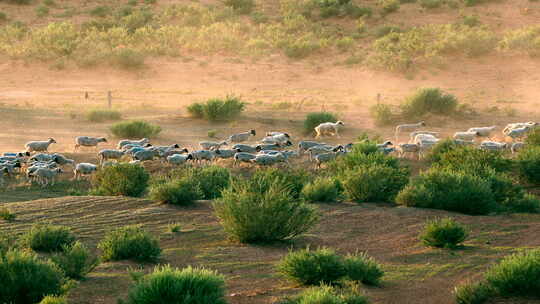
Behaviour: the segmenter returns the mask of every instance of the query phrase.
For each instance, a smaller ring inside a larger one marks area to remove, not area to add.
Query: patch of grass
[[[177,233],[181,232],[182,225],[179,223],[171,223],[167,225],[167,231],[171,233]]]
[[[428,9],[432,9],[441,7],[444,2],[443,0],[419,0],[419,3],[421,7]]]
[[[530,145],[532,146],[526,147],[518,154],[517,162],[519,170],[521,176],[525,178],[528,182],[536,184],[540,184],[540,146]]]
[[[540,146],[540,127],[535,127],[534,129],[529,132],[525,140],[525,142],[527,145],[536,146]]]
[[[64,246],[69,246],[74,243],[76,238],[68,227],[49,224],[34,224],[27,233],[22,236],[22,240],[26,246],[36,251],[45,252],[54,252],[61,251]]]
[[[148,182],[150,177],[144,168],[136,164],[131,164],[121,163],[113,166],[103,168],[96,173],[92,182],[93,186],[93,193],[100,195],[111,195],[118,196],[118,195],[134,197],[140,197],[145,193],[148,186]]]
[[[291,299],[286,299],[282,304],[368,304],[369,302],[367,297],[354,290],[348,291],[343,291],[331,286],[323,285],[322,286],[312,287],[303,291],[297,296],[296,296]]]
[[[110,7],[109,6],[101,5],[95,7],[89,11],[89,14],[94,17],[99,17],[103,18],[109,15],[111,12],[112,11]]]
[[[454,296],[457,304],[482,304],[486,302],[491,298],[493,294],[493,290],[486,284],[482,282],[476,283],[468,282],[464,282],[456,287],[454,290]]]
[[[44,17],[48,15],[49,15],[49,8],[47,6],[41,5],[37,7],[36,7],[35,11],[37,16],[40,17]]]
[[[314,203],[317,202],[329,203],[330,202],[338,202],[341,197],[342,187],[338,179],[331,177],[320,177],[306,184],[303,188],[301,192],[301,197],[308,202]]]
[[[203,193],[198,182],[187,178],[183,178],[179,179],[173,179],[163,183],[156,183],[150,186],[149,197],[153,200],[163,203],[185,206],[192,205],[194,201],[203,197]]]
[[[4,12],[0,11],[0,22],[6,21],[7,19],[7,14]]]
[[[310,174],[306,170],[302,169],[281,170],[277,168],[267,168],[265,169],[257,170],[250,178],[254,186],[262,192],[267,190],[275,183],[280,184],[287,188],[294,199],[299,199],[303,188],[311,178]]]
[[[367,285],[374,285],[376,286],[380,284],[380,280],[384,274],[384,272],[381,267],[373,258],[364,253],[359,254],[351,255],[347,255],[344,261],[344,264],[347,278],[353,281],[360,282]]]
[[[370,107],[370,113],[373,118],[374,118],[375,122],[376,125],[381,126],[385,126],[393,124],[395,122],[395,118],[393,114],[390,106],[386,104],[382,104],[378,103]]]
[[[50,7],[56,6],[56,2],[53,0],[43,0],[43,4]]]
[[[256,5],[255,1],[253,0],[224,0],[224,4],[227,6],[231,7],[237,13],[246,15],[251,13],[254,9]]]
[[[431,220],[426,223],[422,232],[419,237],[425,245],[434,247],[454,249],[464,242],[468,235],[468,233],[465,227],[451,218],[446,218],[440,219]]]
[[[0,218],[7,221],[11,221],[15,220],[16,216],[12,211],[7,208],[3,207],[4,208],[0,208]]]
[[[311,112],[313,113],[308,113],[304,121],[304,132],[307,134],[312,133],[314,132],[314,128],[318,126],[319,124],[327,122],[331,122],[334,123],[338,121],[338,120],[335,114],[328,112]]]
[[[113,53],[112,62],[119,67],[125,69],[139,69],[145,66],[145,62],[146,56],[141,52],[137,50],[128,48],[121,48]]]
[[[194,103],[187,107],[187,109],[191,116],[197,118],[202,118],[211,121],[228,121],[232,120],[236,118],[244,111],[246,104],[240,100],[240,98],[233,96],[228,96],[224,99],[215,98],[209,100],[204,103]]]
[[[68,304],[66,297],[62,296],[47,296],[38,304]]]
[[[87,120],[91,121],[92,122],[100,122],[109,121],[120,120],[121,118],[121,114],[120,112],[116,110],[98,109],[94,109],[87,112],[86,115]]]
[[[78,280],[84,279],[88,273],[89,273],[97,266],[98,262],[97,258],[92,257],[90,252],[84,244],[78,241],[70,245],[64,245],[61,253],[53,254],[52,261],[59,266],[67,277]]]
[[[402,115],[406,117],[420,117],[428,113],[443,115],[450,115],[454,113],[458,105],[458,101],[456,97],[450,94],[444,93],[440,88],[423,88],[418,90],[415,94],[407,98],[407,100],[401,105],[402,111]]]
[[[104,239],[98,244],[98,248],[102,251],[102,259],[105,261],[113,261],[130,259],[140,262],[156,262],[161,254],[161,250],[158,239],[154,237],[139,226],[125,226],[114,230],[107,233]]]
[[[388,14],[393,13],[399,10],[400,6],[400,4],[399,0],[378,0],[378,3],[382,10],[382,14],[384,15]]]
[[[111,133],[115,136],[121,138],[128,138],[132,139],[137,138],[149,138],[157,136],[161,131],[161,127],[145,121],[137,120],[129,121],[121,122],[113,124],[110,128]]]
[[[175,170],[169,174],[173,178],[181,179],[184,178],[193,181],[200,190],[200,199],[205,199],[210,200],[215,199],[221,196],[221,191],[229,186],[232,177],[230,171],[226,168],[218,166],[210,166],[202,168],[192,168]]]
[[[315,250],[311,250],[308,248],[304,250],[291,251],[278,263],[278,271],[284,276],[293,281],[303,285],[335,284],[346,275],[346,269],[342,257],[333,250],[328,248],[322,248]]]
[[[210,138],[216,138],[218,131],[216,130],[210,130],[207,132],[207,136]]]

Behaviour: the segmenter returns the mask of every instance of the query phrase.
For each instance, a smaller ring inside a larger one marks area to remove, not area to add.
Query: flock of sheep
[[[221,159],[233,159],[235,165],[239,163],[249,163],[264,166],[269,166],[279,163],[289,164],[290,159],[299,158],[306,154],[317,167],[351,151],[354,144],[331,145],[316,141],[299,141],[295,150],[289,148],[293,145],[290,135],[284,132],[269,132],[255,144],[245,143],[257,135],[255,129],[246,132],[230,135],[227,140],[220,142],[204,141],[199,143],[200,149],[191,151],[176,144],[165,146],[153,146],[147,138],[139,140],[119,140],[116,149],[103,149],[98,152],[99,164],[85,163],[78,163],[58,153],[48,153],[49,146],[56,142],[53,138],[43,141],[34,141],[26,143],[24,152],[6,153],[0,157],[0,184],[3,176],[14,174],[17,170],[25,173],[28,179],[36,182],[43,186],[53,184],[57,175],[62,172],[61,166],[72,166],[75,179],[94,173],[101,167],[109,166],[124,159],[130,159],[131,164],[160,159],[172,165],[183,165],[189,161],[198,163],[215,161]],[[538,124],[533,122],[507,124],[502,134],[512,139],[512,144],[498,142],[490,140],[496,126],[471,128],[464,132],[456,132],[452,138],[457,144],[474,145],[477,138],[488,138],[479,144],[479,149],[490,150],[501,150],[510,148],[513,153],[523,147],[524,143],[515,141],[522,138]],[[394,145],[389,140],[376,146],[385,155],[396,151],[401,158],[410,153],[415,154],[418,158],[440,141],[439,134],[435,132],[419,130],[427,125],[423,122],[399,125],[395,128],[395,140],[398,141],[400,133],[409,132],[409,142]],[[339,128],[345,124],[341,121],[323,123],[314,128],[316,139],[325,136],[335,136],[339,138]],[[85,147],[97,148],[100,143],[107,143],[106,138],[80,136],[75,138],[75,152]]]

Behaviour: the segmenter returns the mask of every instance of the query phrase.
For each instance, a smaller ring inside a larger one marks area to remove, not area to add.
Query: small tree
[[[427,222],[422,233],[421,232],[420,238],[425,245],[434,247],[454,249],[468,237],[468,233],[464,226],[457,222],[451,218],[446,218],[444,219],[437,219]]]
[[[103,261],[130,259],[142,262],[156,262],[161,253],[158,240],[140,227],[138,226],[125,226],[109,232],[102,241],[98,244],[98,248],[102,250],[102,257]]]
[[[148,186],[148,182],[150,177],[144,168],[137,164],[117,164],[112,166],[106,167],[98,171],[94,177],[93,182],[94,192],[101,195],[121,195],[125,196],[138,197],[144,194]]]

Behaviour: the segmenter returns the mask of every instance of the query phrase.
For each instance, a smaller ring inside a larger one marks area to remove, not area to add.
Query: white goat
[[[47,152],[48,148],[51,144],[56,143],[56,141],[52,138],[50,138],[46,141],[32,141],[25,144],[26,152]]]
[[[324,135],[328,134],[330,135],[334,135],[338,138],[340,138],[339,131],[340,126],[344,126],[344,123],[341,121],[334,122],[336,123],[328,122],[319,124],[318,126],[314,128],[316,134],[315,138],[319,138]]]

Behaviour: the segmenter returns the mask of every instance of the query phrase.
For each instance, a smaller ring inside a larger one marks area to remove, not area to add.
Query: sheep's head
[[[222,154],[220,153],[222,152],[218,149],[217,148],[214,152],[218,155]]]
[[[189,152],[187,148],[183,148],[181,151],[184,153],[188,153]]]
[[[262,146],[261,145],[257,145],[259,146],[256,146],[255,150],[258,152],[260,152],[262,150]]]
[[[390,141],[385,141],[387,142],[384,142],[383,146],[384,145],[385,146],[389,146],[394,144]]]
[[[227,145],[227,142],[226,141],[222,141],[222,142],[218,144],[221,146]]]
[[[235,149],[237,153],[239,153],[243,151],[239,148],[237,148]]]
[[[287,133],[283,133],[283,134],[286,138],[290,138],[290,135]]]
[[[188,154],[186,159],[189,160],[193,160],[193,155],[192,154]]]
[[[56,143],[56,141],[52,138],[50,138],[48,139],[49,143]]]
[[[256,135],[256,131],[252,129],[251,131],[250,129],[250,134],[254,136]]]
[[[103,137],[102,137],[98,139],[98,142],[103,142],[107,143],[107,139]]]
[[[175,144],[170,147],[174,148],[179,148],[181,147],[177,144]]]
[[[340,121],[337,121],[336,124],[339,125],[344,126],[344,122]]]
[[[421,121],[420,124],[422,126],[426,126],[426,123],[423,121]]]
[[[152,147],[152,144],[148,143],[143,146],[145,148]]]
[[[285,144],[285,146],[292,146],[293,145],[291,141],[288,140]]]

